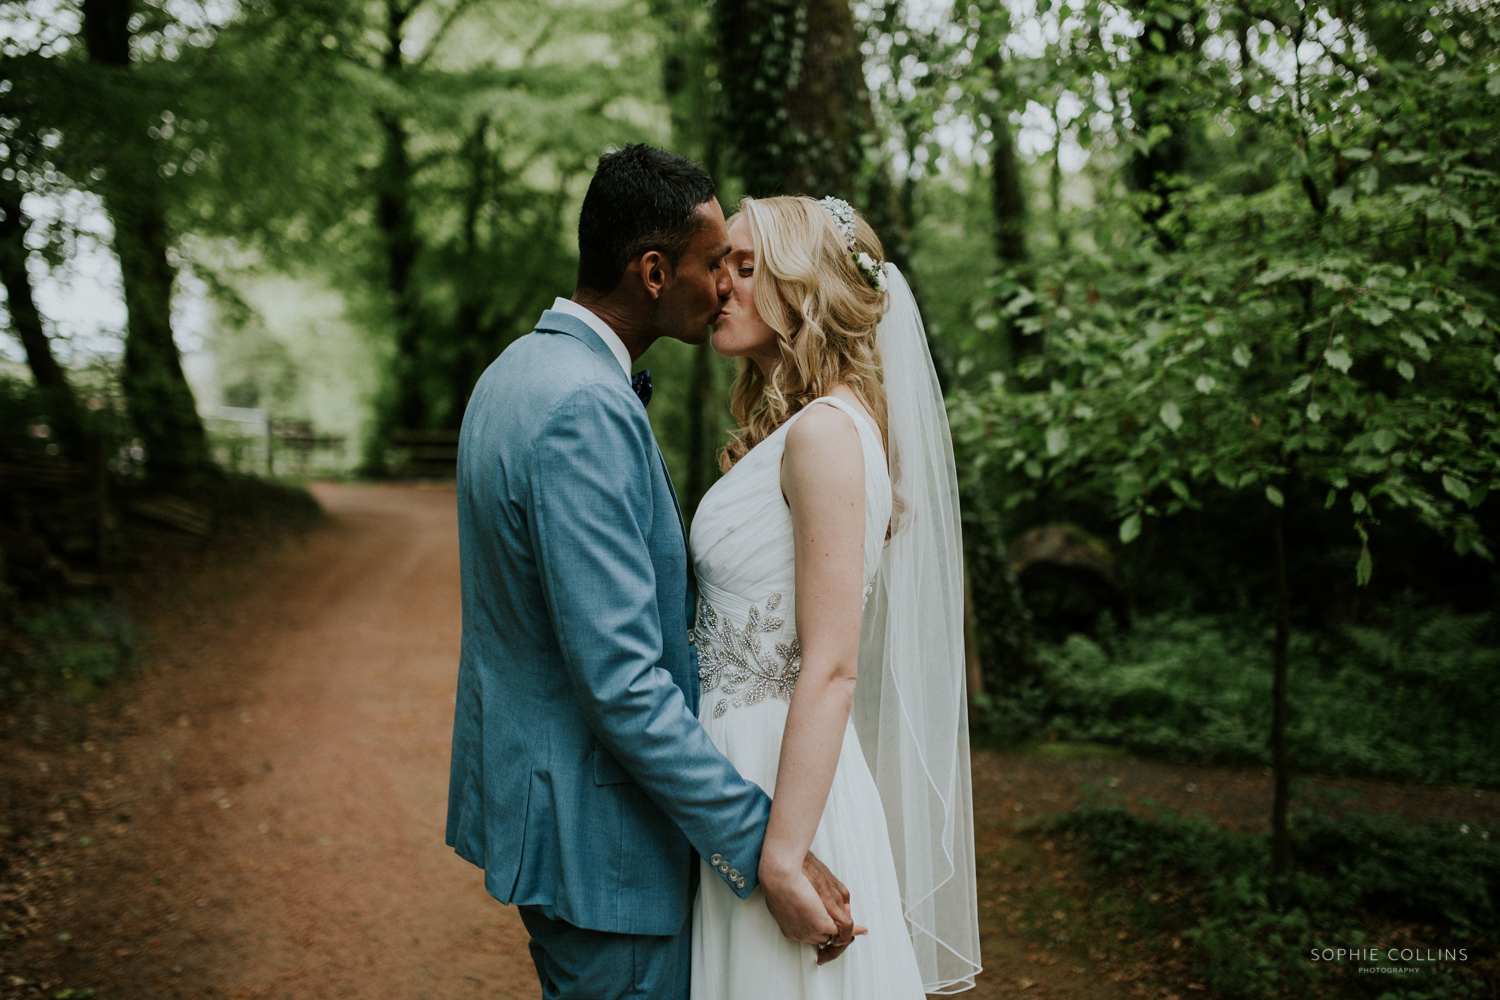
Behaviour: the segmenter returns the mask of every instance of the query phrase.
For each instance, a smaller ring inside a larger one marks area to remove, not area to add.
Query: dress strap
[[[880,440],[879,433],[870,420],[846,402],[832,395],[819,397],[811,401],[788,420],[788,424],[794,421],[814,405],[820,403],[825,403],[831,405],[840,410],[853,419],[857,428],[864,437],[864,431],[870,431],[878,445]]]

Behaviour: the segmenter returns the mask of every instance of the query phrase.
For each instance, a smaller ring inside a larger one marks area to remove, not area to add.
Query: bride
[[[732,294],[714,321],[713,349],[744,360],[730,405],[740,427],[721,457],[726,473],[703,498],[691,528],[690,545],[701,597],[695,631],[702,690],[700,720],[720,752],[774,798],[758,871],[761,883],[791,893],[814,894],[801,869],[809,849],[848,884],[854,922],[865,931],[838,961],[819,961],[820,947],[833,941],[834,924],[802,924],[768,910],[763,889],[741,901],[719,877],[701,878],[693,915],[691,994],[694,1000],[823,998],[917,1000],[925,993],[955,993],[972,987],[980,967],[962,648],[962,579],[956,482],[946,417],[914,298],[869,226],[842,200],[782,197],[745,200],[729,225]]]

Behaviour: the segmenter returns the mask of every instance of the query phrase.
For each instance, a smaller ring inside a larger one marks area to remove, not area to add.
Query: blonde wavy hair
[[[730,392],[730,411],[739,425],[720,455],[720,470],[726,472],[745,454],[813,400],[826,395],[839,384],[848,385],[875,419],[883,439],[887,431],[887,407],[875,330],[886,309],[886,293],[873,288],[858,271],[837,223],[823,206],[809,197],[782,196],[760,199],[744,198],[729,225],[743,215],[749,223],[755,255],[754,303],[762,319],[775,331],[781,359],[769,379],[749,359],[741,359],[741,371]],[[855,219],[855,247],[883,264],[883,249],[876,234],[863,218]]]

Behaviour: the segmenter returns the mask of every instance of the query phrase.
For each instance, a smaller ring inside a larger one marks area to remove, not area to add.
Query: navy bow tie
[[[632,376],[631,385],[633,390],[640,400],[643,406],[649,405],[653,389],[650,370],[646,369]]]

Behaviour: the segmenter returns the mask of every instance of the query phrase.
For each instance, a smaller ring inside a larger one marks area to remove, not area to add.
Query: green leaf
[[[1195,382],[1195,387],[1200,393],[1207,394],[1211,394],[1215,388],[1217,383],[1215,378],[1208,375],[1200,375]]]
[[[1372,562],[1367,543],[1362,548],[1356,568],[1357,586],[1367,586],[1372,576]]]
[[[1123,544],[1128,544],[1140,535],[1142,526],[1141,517],[1138,513],[1130,516],[1121,523],[1119,530],[1119,538]]]
[[[1251,354],[1243,345],[1234,347],[1231,357],[1235,364],[1242,368],[1247,368],[1251,361]],[[1497,355],[1497,367],[1500,367],[1500,355]]]
[[[1306,416],[1309,421],[1313,423],[1319,423],[1322,415],[1321,407],[1315,402],[1310,402],[1306,408]]]
[[[1414,351],[1423,361],[1431,360],[1431,353],[1426,340],[1412,331],[1403,331],[1400,335],[1401,340],[1414,350]]]
[[[1328,348],[1324,353],[1324,357],[1328,364],[1342,373],[1347,373],[1352,365],[1352,359],[1348,351],[1341,347]]]
[[[1400,360],[1397,365],[1397,372],[1408,382],[1414,380],[1415,370],[1411,363],[1405,360]]]
[[[1364,494],[1360,492],[1354,492],[1351,497],[1351,505],[1355,514],[1363,514],[1368,508],[1368,501]]]
[[[1184,501],[1190,501],[1191,497],[1187,486],[1180,480],[1175,478],[1170,480],[1168,485],[1173,492]]]
[[[1377,304],[1368,306],[1360,311],[1371,324],[1377,326],[1381,325],[1391,318],[1394,313],[1382,306]]]
[[[1464,482],[1451,474],[1443,474],[1442,479],[1442,484],[1446,492],[1461,501],[1467,501],[1470,496],[1470,490]]]
[[[1066,427],[1058,426],[1048,429],[1045,436],[1047,451],[1050,457],[1060,455],[1067,447],[1069,443],[1069,433]]]
[[[1493,359],[1492,363],[1494,368],[1498,371],[1500,371],[1500,353],[1497,353]]]
[[[1335,503],[1337,498],[1337,489],[1330,489],[1327,494],[1325,501],[1325,509],[1331,509]]]
[[[1279,508],[1284,507],[1284,495],[1277,487],[1268,484],[1265,488],[1265,496],[1270,503]]]
[[[1234,489],[1236,485],[1235,477],[1226,469],[1221,466],[1214,467],[1214,474],[1219,483],[1227,489]]]
[[[1374,445],[1381,453],[1387,453],[1395,446],[1398,441],[1397,433],[1389,428],[1381,428],[1372,435]]]
[[[1288,390],[1288,395],[1295,396],[1305,391],[1312,382],[1312,376],[1305,374],[1296,378]]]
[[[1169,400],[1160,407],[1159,416],[1162,422],[1174,433],[1182,426],[1183,419],[1176,403]]]

